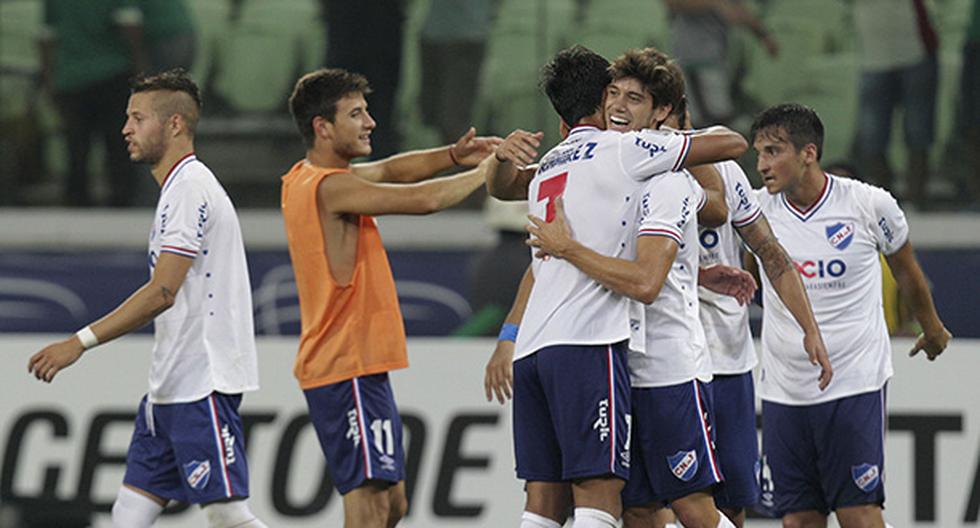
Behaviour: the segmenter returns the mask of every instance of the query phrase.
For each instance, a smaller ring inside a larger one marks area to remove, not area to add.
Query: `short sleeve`
[[[761,206],[744,172],[736,162],[726,162],[720,166],[726,186],[726,199],[730,213],[731,222],[734,227],[739,228],[749,225],[761,216]]]
[[[172,253],[186,257],[195,258],[199,252],[202,246],[210,212],[210,206],[206,192],[191,181],[180,182],[170,192],[160,220],[161,238],[160,251]]]
[[[676,241],[679,245],[683,245],[683,232],[688,223],[693,221],[693,217],[704,198],[704,192],[689,176],[677,174],[669,177],[652,180],[645,185],[641,200],[637,236],[665,236]]]
[[[891,255],[900,249],[908,239],[908,225],[905,215],[892,195],[883,189],[872,187],[871,192],[871,205],[875,216],[873,230],[878,247],[886,255]]]
[[[620,159],[623,169],[631,178],[642,181],[666,172],[679,171],[684,165],[688,153],[690,149],[691,139],[689,135],[668,131],[644,129],[640,131],[624,133],[620,139]]]

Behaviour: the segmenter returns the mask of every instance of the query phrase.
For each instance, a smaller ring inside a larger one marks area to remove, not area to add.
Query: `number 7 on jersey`
[[[567,171],[544,180],[540,182],[538,201],[546,201],[546,212],[545,221],[550,223],[555,218],[555,200],[562,196],[566,187],[568,173]]]

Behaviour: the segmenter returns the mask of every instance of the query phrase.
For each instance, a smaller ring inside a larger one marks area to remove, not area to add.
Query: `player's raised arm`
[[[520,323],[523,317],[534,282],[532,267],[528,266],[523,276],[510,311],[506,317],[502,326],[494,352],[489,360],[485,369],[484,387],[487,401],[493,401],[495,395],[499,403],[503,404],[512,397],[513,377],[513,360],[515,343]]]
[[[28,370],[40,380],[50,382],[59,371],[69,366],[79,359],[85,350],[127,334],[144,326],[173,305],[178,291],[194,259],[173,253],[163,252],[158,259],[151,279],[109,314],[81,330],[70,338],[51,344],[32,356],[29,361]]]
[[[699,165],[688,169],[705,192],[705,204],[699,209],[697,217],[699,225],[709,227],[718,227],[725,224],[728,220],[729,213],[726,198],[724,181],[716,168],[711,165]]]
[[[461,136],[455,144],[436,148],[412,151],[394,155],[385,159],[371,162],[352,164],[352,170],[356,175],[369,181],[380,183],[411,183],[430,178],[439,173],[454,167],[472,167],[477,165],[485,158],[493,153],[495,149],[503,140],[495,136],[476,136],[476,130],[472,127]]]
[[[686,168],[703,164],[738,158],[748,149],[748,144],[745,138],[740,134],[723,126],[714,126],[691,133],[690,138],[690,147],[682,166]]]
[[[821,391],[828,386],[833,375],[833,370],[820,332],[801,278],[788,254],[775,237],[765,216],[760,213],[755,220],[746,225],[736,227],[737,232],[761,264],[777,295],[793,316],[804,332],[804,347],[812,364],[822,366],[819,384]],[[750,257],[746,261],[754,268],[755,260]]]
[[[383,215],[388,214],[428,214],[453,206],[484,184],[486,171],[492,157],[488,157],[478,167],[459,174],[418,183],[404,184],[374,183],[350,173],[340,173],[322,180],[318,188],[318,202],[323,211],[333,214]]]
[[[532,166],[538,155],[538,149],[544,133],[540,132],[533,133],[518,129],[510,133],[497,148],[489,167],[486,182],[488,193],[495,198],[503,200],[523,200],[527,198],[527,187],[536,172]]]

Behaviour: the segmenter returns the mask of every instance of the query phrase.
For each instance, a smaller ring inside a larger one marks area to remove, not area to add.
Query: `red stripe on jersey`
[[[161,246],[161,251],[168,250],[175,252],[181,253],[185,253],[189,254],[193,256],[199,253],[195,250],[168,245]]]
[[[192,153],[187,154],[175,162],[168,172],[161,184],[161,188],[165,188],[170,177],[174,175],[175,171],[179,165],[189,158],[195,156],[195,152],[190,152]]]
[[[680,233],[664,229],[641,229],[638,234],[638,236],[662,236],[667,237],[672,239],[679,244],[679,245],[683,243]]]
[[[760,217],[762,216],[762,211],[759,207],[754,213],[747,218],[743,220],[739,221],[733,221],[732,224],[736,227],[743,227],[752,223]]]

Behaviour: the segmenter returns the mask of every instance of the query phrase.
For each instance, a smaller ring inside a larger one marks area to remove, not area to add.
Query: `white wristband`
[[[90,326],[86,326],[74,334],[78,337],[84,349],[88,349],[97,346],[99,342],[97,337],[92,330]]]

